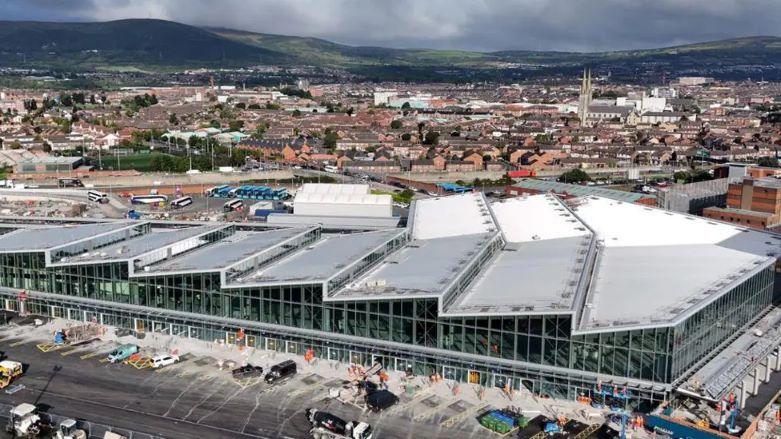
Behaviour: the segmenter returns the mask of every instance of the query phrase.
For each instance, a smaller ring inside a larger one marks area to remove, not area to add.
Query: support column
[[[767,383],[770,381],[771,371],[771,367],[770,362],[771,364],[771,359],[772,358],[768,357],[763,364],[765,368],[764,382]]]
[[[759,376],[759,369],[760,368],[756,367],[753,372],[753,385],[751,394],[756,396],[758,394],[759,384],[760,383]]]
[[[781,370],[781,348],[780,348],[775,351],[775,370],[777,371]]]
[[[746,386],[744,381],[743,380],[740,384],[739,389],[739,406],[742,411],[745,407],[747,398],[747,391]]]

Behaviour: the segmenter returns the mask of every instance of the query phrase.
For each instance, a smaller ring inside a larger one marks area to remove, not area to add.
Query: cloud
[[[79,20],[90,21],[129,18],[160,18],[198,25],[217,26],[269,33],[318,37],[346,44],[481,50],[511,49],[589,51],[658,47],[742,36],[776,34],[781,18],[777,0],[424,0],[4,0],[0,6],[0,18],[68,21]]]

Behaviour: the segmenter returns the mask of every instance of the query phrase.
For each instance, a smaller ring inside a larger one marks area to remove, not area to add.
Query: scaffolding
[[[685,184],[677,184],[659,192],[657,199],[658,206],[666,210],[701,215],[704,208],[711,207],[725,207],[728,189],[730,184],[740,182],[740,178],[724,178],[712,180]]]

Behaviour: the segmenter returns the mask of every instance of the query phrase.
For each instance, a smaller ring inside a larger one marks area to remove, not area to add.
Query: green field
[[[157,155],[166,155],[159,153],[154,153],[150,154],[133,154],[125,156],[102,156],[101,161],[103,169],[124,170],[128,170],[133,169],[140,172],[151,171],[150,163],[153,157]],[[93,163],[97,164],[98,160],[95,156],[93,159]]]

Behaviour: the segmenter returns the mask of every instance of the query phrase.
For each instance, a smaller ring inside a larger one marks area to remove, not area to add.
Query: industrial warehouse
[[[489,386],[524,388],[540,396],[573,399],[586,397],[606,405],[619,401],[641,411],[681,393],[709,401],[718,401],[730,393],[756,393],[756,386],[745,383],[779,368],[780,317],[773,307],[777,255],[781,254],[781,237],[706,219],[600,197],[573,198],[566,203],[548,194],[489,201],[480,193],[422,199],[413,204],[406,227],[347,231],[316,225],[283,228],[237,223],[191,223],[130,221],[84,222],[15,218],[4,218],[0,238],[0,286],[6,309],[117,326],[141,332],[157,332],[234,344],[239,331],[249,346],[301,355],[311,350],[316,357],[364,365],[381,362],[386,368]]]

